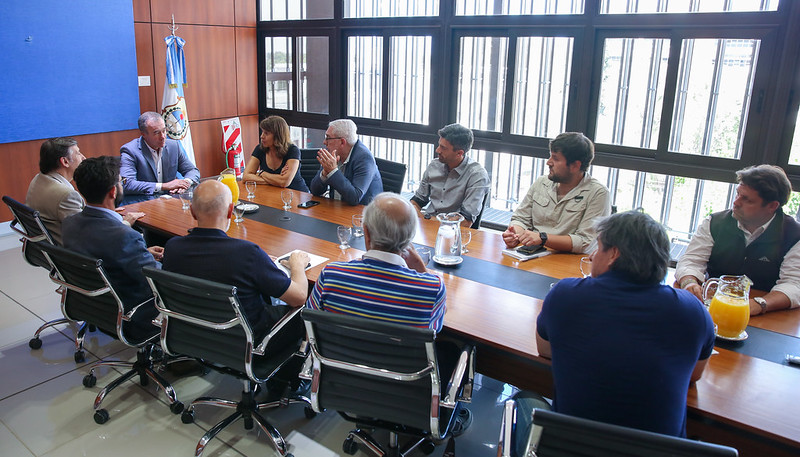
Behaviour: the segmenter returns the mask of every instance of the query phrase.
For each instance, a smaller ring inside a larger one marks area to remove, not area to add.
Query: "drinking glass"
[[[467,244],[471,241],[472,233],[470,230],[462,230],[461,235],[461,244],[462,248],[461,253],[464,254],[470,251],[466,248]]]
[[[252,200],[255,196],[255,191],[257,186],[256,182],[252,181],[247,181],[245,184],[246,189],[248,193],[247,194],[247,198],[248,200]]]
[[[352,216],[352,233],[354,237],[359,237],[363,236],[363,217],[360,213]]]
[[[431,253],[430,249],[422,247],[420,247],[415,249],[422,260],[423,264],[427,266],[429,262],[431,257]]]
[[[191,203],[193,195],[193,193],[191,190],[187,190],[183,192],[178,194],[179,197],[181,201],[183,211],[184,210],[186,210],[190,208]]]
[[[281,198],[284,205],[283,208],[285,210],[291,209],[291,205],[293,194],[294,193],[290,190],[282,190],[281,193]]]
[[[234,217],[234,222],[239,223],[244,221],[243,217],[244,211],[244,205],[240,204],[236,204],[238,205],[234,205],[233,211],[235,218]]]
[[[348,242],[349,242],[351,235],[351,226],[337,226],[337,236],[340,242],[339,248],[344,249],[349,248]]]
[[[591,272],[592,262],[590,256],[585,256],[580,259],[580,270],[584,278],[591,276]]]

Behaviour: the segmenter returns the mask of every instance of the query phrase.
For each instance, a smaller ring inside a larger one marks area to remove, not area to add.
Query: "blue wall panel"
[[[0,131],[0,143],[132,129],[136,127],[139,107],[132,0],[1,0],[0,5],[0,112],[5,119],[4,126]]]

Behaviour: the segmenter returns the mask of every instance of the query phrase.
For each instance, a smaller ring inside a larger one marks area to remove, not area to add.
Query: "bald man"
[[[220,182],[211,180],[200,184],[194,192],[191,212],[197,223],[197,227],[184,237],[174,237],[166,243],[162,263],[165,270],[235,286],[245,315],[253,329],[257,343],[265,336],[273,325],[293,307],[301,307],[307,298],[308,286],[305,269],[309,259],[307,253],[295,252],[290,257],[287,265],[292,275],[288,278],[275,264],[268,254],[257,245],[251,242],[230,237],[225,233],[230,225],[230,218],[233,208],[231,191]],[[297,341],[304,336],[301,323],[292,332]],[[290,306],[272,305],[272,297],[278,297]]]
[[[365,243],[368,249],[362,259],[328,264],[322,271],[308,300],[308,308],[362,316],[381,321],[399,323],[422,328],[431,328],[439,332],[442,328],[445,311],[445,289],[441,278],[428,272],[422,260],[410,243],[415,234],[417,223],[416,212],[409,202],[397,194],[385,192],[378,195],[363,211],[363,220]],[[414,297],[413,304],[407,297]],[[337,287],[345,283],[347,288]]]

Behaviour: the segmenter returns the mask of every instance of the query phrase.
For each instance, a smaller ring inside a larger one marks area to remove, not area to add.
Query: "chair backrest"
[[[32,265],[50,269],[50,264],[35,243],[42,242],[54,244],[51,236],[42,222],[38,211],[8,196],[2,196],[3,202],[8,206],[14,217],[14,221],[12,221],[10,228],[20,235],[21,235],[23,244],[22,249],[23,255],[27,262]]]
[[[535,452],[540,457],[557,456],[561,457],[578,456],[606,456],[623,457],[628,456],[669,457],[738,457],[738,451],[730,447],[696,441],[579,418],[544,410],[534,409],[532,417],[534,434],[539,433],[534,429],[541,428],[541,434]]]
[[[245,374],[254,381],[262,382],[272,375],[293,352],[295,348],[273,348],[267,345],[267,351],[275,362],[266,366],[254,367],[254,346],[259,343],[255,341],[253,331],[240,306],[236,287],[150,267],[144,267],[143,272],[156,296],[156,308],[162,314],[161,329],[161,345],[167,353],[184,355],[201,359]]]
[[[480,228],[481,221],[484,214],[486,208],[490,201],[490,196],[491,190],[489,189],[485,195],[482,204],[481,210],[479,214],[475,220],[469,228],[476,229]]]
[[[72,320],[90,322],[102,331],[119,339],[126,344],[134,346],[142,342],[130,340],[126,331],[127,321],[123,321],[124,309],[122,303],[109,281],[103,269],[102,260],[91,258],[60,246],[40,242],[37,244],[53,268],[51,272],[51,280],[67,288],[62,297],[62,307],[65,316]]]
[[[401,193],[407,169],[406,164],[391,161],[375,157],[377,167],[380,173],[384,191],[388,192]]]
[[[310,188],[311,182],[319,170],[320,169],[320,165],[316,157],[317,157],[318,148],[314,149],[300,149],[300,169],[299,171],[301,176],[305,181]]]
[[[440,386],[434,348],[435,332],[430,329],[422,329],[304,308],[302,312],[312,352],[314,378],[312,382],[311,401],[315,410],[328,409],[345,412],[357,416],[368,417],[403,425],[435,435],[439,434],[439,402]]]

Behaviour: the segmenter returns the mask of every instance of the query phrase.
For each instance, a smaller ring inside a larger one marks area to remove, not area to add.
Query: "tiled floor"
[[[29,349],[28,342],[33,333],[43,322],[60,316],[57,294],[44,269],[31,267],[21,258],[19,241],[13,236],[0,236],[0,456],[29,457],[90,456],[192,455],[197,441],[207,428],[229,413],[217,408],[198,408],[194,425],[184,425],[179,417],[170,413],[163,398],[152,386],[144,388],[133,382],[110,393],[103,403],[112,417],[105,425],[96,425],[92,418],[92,403],[97,392],[116,375],[109,369],[98,370],[98,385],[92,388],[83,387],[81,381],[92,362],[104,358],[133,358],[134,351],[97,332],[86,335],[87,362],[76,365],[73,359],[73,329],[48,330],[43,335],[43,347],[38,350]],[[267,418],[283,433],[296,457],[342,455],[341,444],[351,425],[330,411],[309,420],[305,419],[301,405],[266,413]],[[478,375],[472,406],[474,423],[455,443],[459,457],[494,456],[496,451],[502,403],[516,391],[513,387]],[[262,433],[254,429],[246,433],[239,421],[224,431],[207,446],[204,456],[278,456]],[[240,394],[240,383],[213,372],[203,376],[192,376],[176,379],[167,373],[180,399],[187,403],[199,395],[214,395],[234,399]],[[440,445],[432,455],[441,456],[445,447]],[[367,455],[359,450],[358,457]]]

